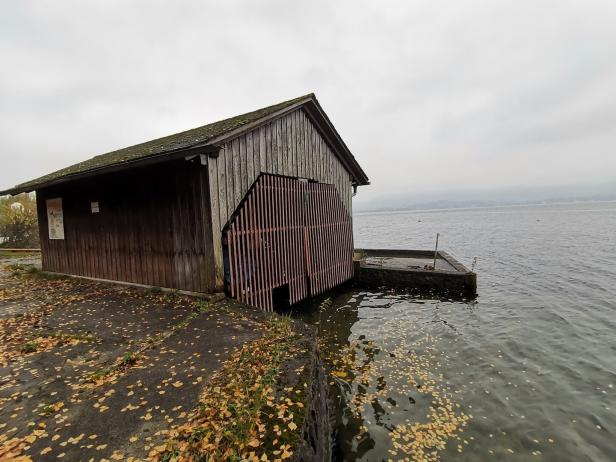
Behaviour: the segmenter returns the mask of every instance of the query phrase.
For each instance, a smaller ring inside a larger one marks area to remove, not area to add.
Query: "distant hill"
[[[446,194],[450,197],[458,197],[454,199],[443,198],[444,194],[439,198],[421,197],[411,194],[387,195],[363,201],[357,201],[353,206],[355,212],[418,210],[447,209],[487,207],[579,202],[600,201],[609,201],[616,200],[616,186],[610,185],[606,188],[597,188],[593,191],[564,191],[562,187],[552,191],[529,190],[519,191],[495,191],[491,193],[476,193],[468,192]]]

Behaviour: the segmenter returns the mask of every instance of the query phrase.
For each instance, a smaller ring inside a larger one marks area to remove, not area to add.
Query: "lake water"
[[[475,257],[479,297],[473,301],[455,301],[383,292],[344,289],[296,308],[303,320],[319,326],[323,357],[331,370],[331,392],[337,406],[336,460],[473,460],[615,461],[616,457],[616,202],[455,210],[355,214],[355,247],[433,249],[435,233],[440,232],[440,247],[470,267]]]

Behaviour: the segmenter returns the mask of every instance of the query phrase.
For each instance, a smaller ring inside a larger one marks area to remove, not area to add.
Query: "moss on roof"
[[[178,133],[100,155],[49,174],[18,185],[11,190],[31,191],[45,184],[62,178],[66,176],[83,173],[93,170],[139,160],[177,150],[204,144],[227,133],[305,100],[315,99],[313,93],[264,108]]]

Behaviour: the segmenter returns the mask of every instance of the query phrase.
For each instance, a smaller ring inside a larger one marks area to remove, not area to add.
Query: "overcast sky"
[[[203,1],[3,1],[0,19],[0,190],[101,153],[204,124],[313,91],[373,183],[361,189],[356,204],[366,204],[388,194],[412,197],[463,197],[466,192],[529,189],[561,186],[582,187],[616,184],[616,2],[580,0],[452,1],[350,2],[314,1],[227,1],[208,4]]]

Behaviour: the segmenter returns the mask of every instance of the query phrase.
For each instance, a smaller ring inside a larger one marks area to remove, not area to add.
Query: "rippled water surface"
[[[458,210],[355,214],[355,247],[432,249],[436,232],[440,233],[440,246],[469,267],[476,256],[479,296],[473,303],[346,289],[298,308],[300,317],[320,327],[321,350],[331,370],[332,394],[339,406],[335,456],[340,460],[501,460],[616,461],[616,202]]]

